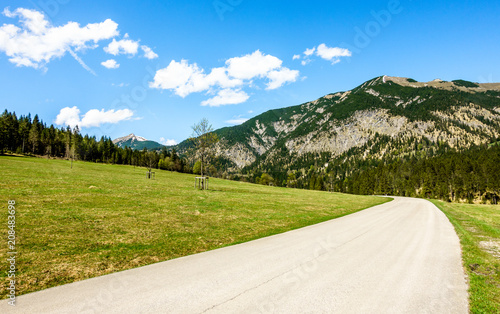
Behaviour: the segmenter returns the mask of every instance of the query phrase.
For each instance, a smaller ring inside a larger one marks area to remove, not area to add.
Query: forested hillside
[[[383,76],[366,82],[351,91],[329,94],[317,100],[300,105],[266,112],[238,126],[216,130],[221,140],[218,153],[222,174],[227,177],[265,184],[311,189],[316,189],[358,193],[382,193],[380,182],[360,184],[364,180],[370,180],[375,170],[385,165],[403,164],[408,169],[421,166],[422,161],[441,163],[445,161],[438,157],[459,159],[462,153],[477,151],[490,157],[497,151],[487,149],[488,145],[500,141],[500,84],[479,84],[462,80],[448,82],[440,80],[423,83],[411,79]],[[442,184],[434,184],[415,175],[412,177],[426,183],[408,183],[402,186],[391,181],[389,193],[417,196],[433,196],[449,200],[484,199],[490,201],[494,199],[492,188],[477,184],[473,189],[470,184],[465,186],[459,181],[450,183],[447,194],[443,192]],[[461,175],[474,178],[478,175],[475,170]],[[178,146],[179,151],[185,149],[189,145],[186,141]],[[399,176],[390,168],[383,168],[395,177]]]
[[[32,119],[30,115],[18,117],[14,114],[5,110],[0,117],[0,154],[7,152],[78,160],[101,163],[123,164],[127,165],[144,166],[148,163],[156,168],[161,166],[162,169],[183,172],[190,172],[191,168],[184,159],[180,158],[174,149],[168,151],[164,146],[161,151],[134,150],[129,147],[122,148],[114,144],[110,137],[102,137],[98,140],[95,136],[82,135],[78,127],[72,128],[57,128],[52,125],[48,126],[35,115]]]
[[[487,145],[480,147],[476,147],[466,152],[450,152],[440,156],[424,159],[411,158],[404,160],[398,160],[379,165],[368,169],[356,171],[344,182],[338,182],[337,189],[341,191],[357,194],[382,194],[432,198],[450,201],[467,201],[480,200],[485,203],[498,204],[500,193],[500,145],[492,145],[489,149]]]
[[[384,194],[438,198],[451,201],[479,201],[497,204],[500,194],[500,84],[480,84],[459,80],[448,82],[439,80],[423,83],[410,79],[383,76],[369,81],[350,91],[330,94],[317,100],[297,106],[269,111],[257,116],[238,126],[216,130],[219,140],[207,171],[210,176],[270,185],[361,194]],[[6,110],[0,117],[0,152],[11,152],[90,161],[143,166],[147,163],[154,168],[184,172],[191,172],[197,169],[193,155],[188,153],[192,147],[188,140],[174,147],[151,151],[117,147],[107,136],[100,139],[81,134],[78,128],[56,128],[39,121],[38,117],[23,116],[19,118]],[[147,141],[132,134],[122,141]]]

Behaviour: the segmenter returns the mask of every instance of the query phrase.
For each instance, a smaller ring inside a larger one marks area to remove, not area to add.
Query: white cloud
[[[66,107],[60,110],[60,112],[57,116],[55,122],[58,125],[69,126],[73,127],[80,124],[80,110],[75,106],[73,107]]]
[[[101,65],[109,69],[115,69],[119,68],[120,64],[119,64],[113,59],[109,59],[109,60],[102,62]]]
[[[340,62],[340,57],[348,57],[352,56],[352,52],[347,49],[336,47],[329,47],[327,46],[323,43],[318,46],[316,53],[316,55],[326,60],[330,61],[334,64]]]
[[[297,60],[301,58],[301,56],[299,55],[293,55],[293,59],[292,57],[293,60]]]
[[[313,48],[307,49],[304,51],[304,55],[306,56],[310,56],[315,52],[316,48],[314,46]]]
[[[212,68],[208,74],[195,63],[190,64],[186,59],[179,62],[172,60],[168,66],[157,71],[153,80],[149,85],[152,88],[171,90],[177,95],[184,98],[192,93],[200,92],[217,93],[216,96],[201,103],[202,106],[217,106],[242,103],[249,99],[248,94],[240,89],[246,86],[250,87],[254,86],[253,80],[258,79],[268,79],[267,88],[269,90],[278,88],[289,82],[295,82],[300,72],[282,67],[282,61],[278,58],[274,56],[262,54],[258,49],[254,53],[228,59],[223,67]]]
[[[352,57],[352,52],[347,49],[343,48],[335,47],[329,47],[325,45],[327,44],[321,43],[318,47],[314,47],[309,49],[306,49],[303,53],[305,58],[300,62],[304,66],[308,64],[312,61],[311,58],[314,54],[319,57],[332,63],[332,65],[339,63],[341,61],[340,58],[345,57]],[[295,55],[294,58],[295,60]]]
[[[150,83],[150,87],[161,89],[170,89],[174,90],[176,94],[184,98],[191,93],[204,91],[210,89],[210,83],[206,78],[203,69],[200,69],[196,63],[190,65],[187,60],[182,60],[179,62],[172,60],[167,68],[158,70],[154,77],[154,81]]]
[[[157,58],[158,58],[158,54],[157,54],[150,48],[148,46],[142,45],[141,48],[142,49],[144,53],[144,57],[151,60]]]
[[[230,88],[239,86],[243,84],[243,80],[229,78],[225,68],[213,68],[210,74],[206,75],[203,69],[199,68],[197,64],[189,64],[187,60],[182,60],[179,62],[172,60],[168,67],[158,70],[154,78],[154,82],[150,82],[150,87],[154,88],[174,90],[175,93],[183,98],[192,93],[206,91],[216,85],[222,88]]]
[[[93,109],[87,112],[83,117],[81,121],[81,127],[98,127],[102,124],[110,123],[111,124],[115,124],[122,121],[131,119],[133,115],[132,111],[128,109],[113,110],[104,111],[104,109],[99,110]]]
[[[24,66],[36,68],[42,68],[53,59],[64,56],[66,52],[87,49],[94,49],[99,41],[113,38],[119,34],[117,30],[118,24],[110,19],[100,23],[88,24],[82,28],[77,22],[69,22],[65,25],[56,27],[51,25],[42,13],[37,11],[21,8],[11,11],[7,8],[2,12],[6,17],[13,18],[18,17],[20,22],[20,27],[12,24],[3,24],[0,28],[0,51],[4,52],[9,58],[9,61],[19,67]]]
[[[303,52],[304,56],[304,60],[301,61],[301,64],[304,66],[310,63],[311,61],[310,57],[313,55],[316,50],[316,47],[312,47],[314,48],[309,48],[307,49]]]
[[[160,138],[160,143],[166,146],[172,146],[177,144],[177,141],[176,141],[172,139],[166,139],[163,137]]]
[[[242,103],[248,100],[249,96],[244,91],[228,89],[224,89],[219,91],[217,95],[214,97],[202,102],[201,105],[203,106],[218,107],[224,105],[237,104]]]
[[[129,39],[124,39],[117,41],[114,38],[113,41],[106,47],[104,47],[104,51],[109,54],[115,55],[124,54],[135,55],[138,51],[139,43],[136,41]],[[125,38],[128,38],[128,36],[125,36]]]
[[[68,107],[61,109],[59,114],[57,116],[55,122],[58,125],[74,127],[77,125],[80,127],[98,127],[105,123],[115,124],[122,121],[129,120],[133,117],[133,112],[128,109],[113,110],[104,111],[104,109],[99,110],[95,109],[90,110],[81,117],[79,109],[75,106],[73,107]]]
[[[242,57],[238,57],[232,58],[226,61],[227,70],[229,75],[238,79],[251,79],[257,77],[263,77],[272,70],[277,69],[281,67],[282,61],[276,57],[269,55],[263,54],[258,50],[251,54],[248,54]]]
[[[299,71],[295,70],[291,70],[285,67],[279,70],[274,70],[270,72],[267,76],[270,80],[270,81],[267,85],[267,89],[269,90],[276,89],[282,86],[286,83],[291,82],[295,82],[299,75]]]
[[[48,27],[48,22],[43,14],[37,11],[20,8],[13,12],[10,11],[8,7],[4,9],[3,14],[7,17],[11,18],[20,17],[21,23],[30,31],[35,34],[42,34],[44,30]]]
[[[222,67],[218,67],[220,68],[213,68],[210,73],[206,78],[211,86],[216,85],[217,85],[223,88],[231,88],[243,85],[244,84],[243,80],[229,77],[227,69]]]
[[[225,121],[227,123],[233,125],[239,125],[249,120],[250,119],[242,118],[236,118],[234,119],[233,119]]]

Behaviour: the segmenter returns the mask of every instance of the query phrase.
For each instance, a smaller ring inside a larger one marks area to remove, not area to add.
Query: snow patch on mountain
[[[148,140],[143,137],[139,136],[136,136],[136,135],[132,133],[128,135],[123,137],[118,138],[114,140],[113,141],[114,144],[126,142],[130,140],[132,141],[130,142],[139,141],[146,141]]]

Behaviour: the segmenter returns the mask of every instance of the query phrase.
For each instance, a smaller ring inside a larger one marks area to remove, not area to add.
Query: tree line
[[[244,177],[234,176],[238,180],[243,180],[260,184],[297,188],[367,195],[390,195],[439,199],[451,202],[470,202],[479,201],[483,203],[497,204],[500,200],[500,142],[495,144],[475,146],[466,151],[449,150],[436,155],[432,149],[424,155],[417,153],[405,158],[384,158],[377,160],[362,160],[356,159],[346,160],[339,158],[327,168],[320,168],[312,164],[307,171],[302,168],[298,170],[279,171],[271,169],[265,172],[256,172]],[[316,160],[325,161],[329,157],[316,156]]]
[[[94,136],[82,135],[78,127],[57,128],[52,125],[47,125],[36,114],[32,119],[31,115],[17,117],[15,113],[5,110],[0,117],[0,155],[8,152],[20,154],[35,155],[91,162],[143,166],[181,172],[192,172],[191,168],[185,159],[181,158],[175,150],[168,151],[165,147],[160,151],[134,150],[129,147],[122,148],[114,144],[111,138],[103,136],[99,140]]]
[[[399,160],[389,163],[383,164],[368,170],[356,172],[344,181],[342,187],[343,192],[358,194],[382,194],[440,199],[448,201],[463,201],[472,202],[476,200],[485,203],[497,204],[500,199],[500,144],[477,146],[465,152],[448,152],[443,155],[426,159],[411,158],[407,160]]]
[[[385,136],[377,136],[362,146],[353,148],[339,156],[333,156],[327,152],[306,154],[295,158],[290,162],[289,152],[284,152],[285,158],[279,152],[273,156],[272,162],[261,162],[255,167],[244,168],[243,173],[230,176],[230,178],[260,184],[294,188],[329,191],[356,194],[405,196],[441,199],[447,201],[478,201],[497,204],[500,199],[500,138],[492,139],[492,144],[474,145],[467,149],[453,148],[443,142],[435,143],[424,137],[420,138],[395,139]],[[370,154],[381,151],[387,152],[382,156]],[[370,148],[370,153],[362,157],[367,148]],[[287,168],[282,166],[288,163]]]
[[[207,173],[212,176],[267,185],[358,194],[374,194],[434,198],[450,201],[479,201],[495,204],[500,200],[500,140],[488,145],[479,145],[463,151],[454,150],[444,143],[434,143],[424,138],[419,139],[395,140],[388,137],[379,136],[360,147],[354,148],[334,159],[329,153],[303,155],[284,170],[282,162],[274,162],[255,169],[245,169],[239,173],[227,173],[228,161],[223,158],[214,158],[205,152],[206,161],[212,160],[202,167],[201,159],[195,163],[194,157],[190,160],[178,154],[175,149],[169,150],[165,147],[158,151],[136,150],[118,147],[107,137],[102,137],[98,140],[95,136],[82,135],[77,127],[56,128],[52,125],[48,126],[36,115],[32,119],[30,115],[17,118],[16,114],[5,111],[0,117],[0,153],[11,152],[21,154],[30,154],[92,162],[144,166],[150,169],[159,169],[189,173]],[[379,151],[378,147],[397,153],[392,156],[359,159],[360,153],[369,146]],[[402,158],[400,152],[410,152]]]

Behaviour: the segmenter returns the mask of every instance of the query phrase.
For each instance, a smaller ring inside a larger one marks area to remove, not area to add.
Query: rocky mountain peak
[[[123,137],[118,138],[114,140],[113,139],[113,143],[118,144],[116,143],[121,143],[129,141],[133,142],[136,141],[146,141],[148,140],[143,137],[139,136],[137,136],[136,135],[132,133],[128,135]]]
[[[396,158],[415,154],[415,148],[422,142],[454,149],[489,143],[500,136],[500,84],[495,83],[483,84],[459,80],[450,81],[436,80],[428,82],[418,82],[410,78],[382,76],[370,80],[349,91],[333,93],[306,103],[286,108],[271,110],[249,120],[241,125],[215,131],[222,140],[218,148],[220,157],[226,160],[229,170],[254,169],[250,171],[288,172],[302,169],[306,171],[312,165],[319,164],[323,165],[338,159],[369,160],[379,160],[387,157]],[[178,146],[181,152],[188,146],[186,141]]]

